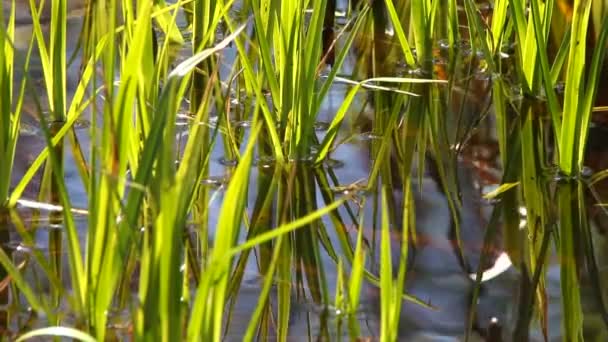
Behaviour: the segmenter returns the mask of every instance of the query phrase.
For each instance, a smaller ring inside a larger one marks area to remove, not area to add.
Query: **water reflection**
[[[455,241],[452,237],[453,219],[444,191],[433,172],[428,170],[421,179],[414,182],[418,240],[410,265],[406,286],[407,292],[431,304],[436,311],[406,302],[401,317],[401,338],[413,341],[449,341],[462,339],[470,311],[473,283],[454,250]],[[492,206],[481,198],[482,186],[501,181],[495,137],[483,132],[467,137],[470,146],[457,162],[462,203],[460,215],[463,243],[472,268],[477,267],[483,242],[484,229],[487,225]],[[475,339],[493,340],[497,330],[502,330],[503,336],[510,336],[518,317],[517,293],[520,289],[520,275],[515,268],[510,268],[484,284],[476,306]],[[324,167],[333,171],[338,182],[331,188],[343,192],[352,190],[352,185],[368,179],[374,156],[370,156],[370,145],[383,137],[371,131],[365,134],[354,132],[361,136],[338,146]],[[339,314],[298,297],[294,298],[290,320],[290,337],[299,340],[311,335],[329,338],[349,335],[338,328]],[[52,248],[62,237],[55,236],[51,217],[22,210],[19,214],[31,218],[27,223],[34,233],[32,245],[23,244],[11,225],[0,222],[4,248],[18,260],[26,260],[35,249],[53,261]],[[26,103],[24,122],[13,173],[13,185],[24,174],[34,158],[45,145],[44,140],[29,127],[36,127],[39,113],[46,111],[37,107],[31,97],[35,95],[43,105],[46,101],[40,84],[33,83],[35,90]],[[259,268],[254,258],[249,258],[235,308],[232,325],[227,335],[228,340],[240,338],[258,301],[261,280]],[[208,206],[211,213],[219,212],[223,197],[223,191],[237,160],[225,154],[223,142],[219,139],[211,157],[210,174],[203,182],[216,189]],[[561,321],[559,263],[554,253],[548,269],[547,287],[550,339],[560,339],[559,325]],[[379,332],[378,291],[374,285],[366,284],[359,314],[363,336],[377,337]],[[65,144],[65,176],[73,206],[87,208],[87,195],[81,182],[71,148]],[[321,139],[344,95],[345,86],[335,86],[323,107],[323,112],[315,126],[317,135]],[[68,1],[71,17],[68,27],[68,56],[74,51],[80,30],[83,1]],[[597,261],[608,260],[606,244],[606,219],[599,210],[593,232]],[[31,35],[31,25],[25,2],[18,2],[19,50],[23,52]],[[455,106],[478,112],[489,104],[487,96],[480,100],[455,90]],[[0,325],[22,330],[24,325],[10,323],[6,309],[12,303],[0,285]],[[335,292],[337,271],[334,260],[325,252],[321,253],[331,293]],[[366,212],[365,236],[370,245],[379,241],[373,229],[374,209],[370,202],[363,208]],[[589,284],[585,281],[582,292],[585,311],[592,313],[600,311]],[[603,340],[607,335],[605,327],[595,315],[586,321],[589,334]],[[273,161],[261,156],[257,161],[251,179],[256,180],[262,171],[272,169]],[[72,93],[79,76],[77,62],[68,69],[67,89]],[[479,69],[474,78],[482,86],[476,94],[486,94],[490,76]],[[90,150],[90,139],[86,129],[76,131],[81,150]],[[33,284],[44,277],[36,266],[26,266]],[[30,72],[32,79],[42,79],[39,60],[34,58]],[[38,196],[39,177],[24,194],[25,199]],[[115,313],[112,326],[120,330],[120,323],[131,319],[123,313]],[[530,331],[531,340],[543,340],[542,332],[532,324]],[[604,282],[608,280],[608,266],[600,261],[598,271]],[[257,197],[257,184],[250,184],[250,203],[252,207]],[[251,121],[239,120],[233,127],[249,131]],[[321,189],[315,188],[318,208],[324,205]],[[81,241],[85,242],[86,220],[80,222]],[[62,274],[68,267],[57,267],[59,279],[69,279],[69,275]],[[181,134],[176,140],[183,147],[188,134]],[[40,292],[49,292],[54,289],[48,284],[39,287]],[[210,215],[210,227],[216,227],[218,217]],[[394,246],[401,240],[399,230],[395,229]],[[344,141],[348,140],[354,129],[343,131]],[[396,186],[394,196],[398,202],[403,195]],[[357,103],[369,110],[364,98],[359,98]],[[409,71],[412,75],[429,73],[418,69]],[[501,253],[498,242],[492,261]],[[234,50],[230,50],[226,60],[234,60]],[[371,260],[370,269],[377,269],[377,260]],[[332,241],[336,245],[337,236],[330,230]],[[398,260],[399,250],[394,248],[394,260]],[[467,117],[470,125],[477,117]],[[326,219],[325,226],[332,227],[332,222]],[[437,59],[437,65],[443,65],[443,59]],[[607,166],[594,166],[597,171]],[[245,131],[243,141],[249,137]],[[4,10],[9,2],[4,0]]]

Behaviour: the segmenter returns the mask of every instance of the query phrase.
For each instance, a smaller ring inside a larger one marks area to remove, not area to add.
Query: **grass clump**
[[[26,52],[15,49],[15,3],[1,15],[0,48],[0,213],[3,224],[13,223],[25,243],[37,243],[14,210],[28,187],[40,186],[39,201],[53,206],[49,218],[65,231],[49,234],[48,257],[39,251],[32,254],[51,290],[40,292],[6,251],[0,251],[0,262],[17,290],[34,310],[45,313],[48,327],[26,332],[20,339],[48,335],[87,340],[121,338],[121,332],[111,328],[115,312],[127,312],[128,335],[135,340],[221,340],[239,328],[244,339],[289,339],[296,303],[312,303],[323,310],[318,335],[328,339],[343,334],[355,339],[365,335],[359,317],[366,284],[379,290],[379,335],[382,340],[399,340],[404,300],[432,309],[431,305],[404,292],[420,240],[415,199],[431,172],[450,213],[453,252],[464,274],[478,274],[472,287],[472,303],[476,302],[492,244],[502,227],[502,247],[521,275],[518,319],[512,330],[514,338],[527,339],[534,314],[539,317],[541,331],[548,337],[547,296],[547,255],[552,240],[560,259],[563,338],[572,342],[584,336],[579,274],[586,270],[600,287],[585,192],[606,173],[598,173],[590,183],[580,176],[585,163],[587,141],[608,39],[608,21],[602,18],[605,10],[590,1],[575,1],[570,14],[553,2],[499,0],[484,14],[474,1],[352,1],[344,24],[333,23],[339,15],[336,0],[156,1],[101,0],[84,3],[85,19],[77,53],[68,57],[68,1],[29,2],[33,32]],[[470,254],[464,239],[467,202],[460,165],[488,119],[498,152],[493,161],[501,171],[488,198],[498,201],[489,219],[480,256]],[[365,182],[342,185],[331,159],[343,145],[341,133],[358,106],[374,112],[360,121],[371,131],[369,175]],[[44,146],[15,184],[11,184],[19,143],[23,108],[27,90],[31,89]],[[257,304],[240,328],[235,313],[252,264],[260,277]],[[324,133],[317,133],[319,119],[338,89],[345,89]],[[86,223],[80,223],[73,207],[75,182],[81,184],[86,197]],[[211,186],[214,157],[222,149],[227,171],[216,192]],[[43,73],[39,95],[29,72],[31,52],[36,52]],[[77,84],[68,91],[69,68],[71,62],[81,63]],[[80,142],[75,125],[83,118],[89,122],[86,147]],[[78,182],[67,176],[66,155],[75,160]],[[471,307],[464,336],[469,339],[475,316],[475,305]],[[477,91],[491,92],[491,97],[472,103]],[[593,25],[595,47],[587,46],[589,25]],[[338,328],[328,327],[328,313],[335,314]],[[490,76],[486,80],[473,79],[471,69]],[[554,90],[562,79],[565,83],[563,96]],[[67,253],[67,278],[62,265],[62,253]],[[44,6],[49,6],[50,19],[43,23]],[[56,313],[67,305],[70,319]],[[220,197],[222,202],[216,213],[210,206]],[[19,54],[24,54],[24,65],[16,67]],[[338,334],[344,319],[348,332]],[[523,226],[518,212],[527,212]],[[514,53],[505,57],[509,45]]]

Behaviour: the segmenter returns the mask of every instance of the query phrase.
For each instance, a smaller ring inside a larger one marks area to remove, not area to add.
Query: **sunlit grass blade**
[[[580,105],[580,99],[583,94],[584,97],[584,80],[586,45],[580,42],[586,42],[587,32],[587,28],[591,6],[591,1],[583,0],[575,0],[574,5],[574,14],[572,20],[572,31],[570,39],[570,47],[568,59],[568,66],[565,79],[566,84],[565,87],[563,118],[563,125],[559,139],[559,162],[560,168],[566,175],[570,175],[579,169],[577,162],[580,157],[578,151],[585,148],[576,140],[576,136],[586,135],[581,131],[582,125],[582,120],[590,115],[590,108],[587,108],[587,113],[583,113],[583,106]]]
[[[593,104],[596,98],[598,90],[598,86],[602,76],[601,70],[605,63],[606,53],[608,42],[608,20],[604,19],[599,32],[599,36],[597,40],[595,49],[592,55],[592,59],[587,72],[586,87],[582,93],[583,102],[580,108],[580,126],[579,141],[577,142],[578,150],[578,155],[576,161],[579,169],[581,168],[584,161],[585,152],[585,148],[587,140],[591,115]]]
[[[385,0],[387,11],[390,17],[392,25],[399,40],[402,51],[406,61],[409,66],[413,66],[417,64],[417,62],[414,57],[402,25],[401,24],[399,16],[396,10],[392,0]]]
[[[176,23],[175,19],[173,15],[167,12],[168,10],[172,10],[172,6],[168,6],[164,0],[160,0],[154,7],[153,14],[157,14],[155,18],[161,30],[164,32],[168,39],[166,40],[169,42],[180,45],[184,44],[184,39]],[[179,7],[182,4],[178,3],[175,7]]]
[[[15,34],[15,4],[13,0],[11,3],[9,18],[5,21],[5,8],[0,15],[0,126],[0,156],[3,161],[0,167],[0,211],[7,205],[10,184],[12,177],[12,171],[19,131],[21,118],[20,104],[24,96],[17,97],[16,102],[17,111],[13,112],[13,108],[15,105],[11,99],[13,99],[14,83],[14,63],[15,54],[13,45]],[[26,81],[28,77],[23,77],[22,82]]]
[[[363,282],[366,257],[366,251],[363,243],[364,217],[361,213],[358,229],[356,246],[353,258],[349,283],[347,288],[348,302],[348,310],[349,331],[351,338],[358,338],[360,334],[359,329],[360,331],[359,325],[356,319],[356,314],[358,310],[362,295],[361,291]]]
[[[263,311],[267,309],[270,302],[269,298],[270,292],[275,281],[275,270],[277,267],[277,263],[285,261],[279,261],[283,248],[282,243],[283,245],[284,236],[279,236],[273,246],[273,251],[272,258],[267,271],[264,276],[265,278],[260,294],[258,303],[255,308],[243,339],[245,341],[250,341],[254,340],[255,334],[260,326],[259,321]]]
[[[571,31],[570,26],[562,38],[562,42],[558,50],[554,61],[551,67],[551,78],[552,84],[557,84],[563,70],[563,67],[566,62],[566,59],[568,55],[569,49]]]
[[[275,119],[266,101],[259,101],[260,108],[262,112],[270,138],[274,155],[278,163],[283,163],[285,159],[284,153],[281,148],[281,141],[277,130],[275,126]],[[258,99],[262,99],[265,98],[262,89],[255,72],[252,64],[248,57],[248,53],[243,43],[240,39],[236,39],[235,44],[240,56],[242,56],[241,61],[243,65],[246,83],[248,83]],[[233,33],[235,28],[231,18],[225,15],[224,17],[226,24]]]
[[[503,35],[505,31],[505,25],[507,21],[509,0],[498,0],[494,2],[494,9],[492,14],[491,31],[491,36],[488,35],[488,39],[491,37],[492,49],[492,53],[496,54],[501,51],[503,40]]]
[[[276,238],[280,236],[293,231],[317,220],[335,210],[348,200],[348,197],[344,197],[336,200],[335,202],[323,208],[321,208],[314,212],[288,223],[282,225],[272,230],[259,235],[238,245],[231,248],[227,253],[228,257],[240,253],[240,252]]]
[[[383,187],[382,192],[382,213],[381,236],[380,259],[380,295],[381,301],[380,305],[381,325],[380,330],[381,340],[386,341],[392,341],[396,339],[395,318],[394,314],[395,302],[394,304],[395,286],[393,276],[393,264],[391,254],[391,247],[390,226],[388,210],[388,197],[387,189]]]
[[[331,123],[323,141],[320,145],[318,149],[319,151],[316,158],[315,163],[319,163],[323,161],[327,156],[338,133],[338,130],[345,116],[350,105],[358,91],[360,89],[360,85],[357,85],[349,91]]]

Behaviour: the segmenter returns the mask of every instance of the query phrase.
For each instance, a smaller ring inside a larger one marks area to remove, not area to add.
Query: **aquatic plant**
[[[520,274],[519,310],[513,338],[526,340],[535,314],[545,337],[549,334],[546,287],[548,254],[552,242],[560,256],[563,339],[573,341],[583,337],[580,273],[587,272],[593,280],[604,319],[608,316],[604,307],[585,194],[607,174],[599,171],[590,182],[584,177],[585,149],[608,39],[608,21],[599,1],[575,1],[570,13],[560,1],[497,0],[485,13],[474,1],[351,1],[343,23],[334,22],[341,15],[335,0],[270,0],[86,1],[78,50],[68,55],[70,8],[67,1],[29,2],[32,27],[27,52],[15,48],[15,1],[1,14],[0,49],[0,224],[14,226],[49,287],[43,292],[5,248],[0,250],[0,262],[15,286],[6,288],[46,318],[34,328],[20,327],[21,339],[50,335],[95,341],[129,336],[136,340],[220,340],[237,331],[247,340],[290,337],[295,307],[304,301],[320,309],[321,328],[309,335],[364,337],[360,316],[366,285],[379,290],[379,335],[382,340],[399,339],[404,302],[432,309],[433,303],[406,293],[410,269],[422,239],[416,217],[416,194],[424,192],[424,180],[429,172],[448,204],[453,252],[464,275],[473,274],[471,302],[475,304],[495,245],[500,244]],[[468,251],[464,236],[467,201],[480,199],[467,197],[460,165],[485,124],[498,140],[496,190],[485,197],[495,202],[478,253]],[[370,130],[368,179],[341,185],[332,158],[349,137],[343,131],[357,111],[373,113],[354,121]],[[34,102],[39,133],[45,145],[16,183],[12,184],[25,101]],[[27,228],[15,207],[25,203],[24,192],[38,186],[37,211],[50,208],[49,221],[63,228],[49,232],[48,255],[36,247],[37,219]],[[256,304],[248,314],[246,327],[235,327],[235,313],[252,263],[259,277]],[[214,178],[210,171],[217,151],[223,149],[224,178]],[[338,90],[340,102],[326,124],[318,121]],[[75,208],[74,183],[84,189],[86,210]],[[84,145],[75,131],[80,119],[90,122]],[[30,71],[32,53],[43,72],[38,86]],[[75,86],[67,86],[72,62],[80,64]],[[66,155],[74,161],[78,183],[66,173]],[[127,331],[113,328],[117,313],[125,314]],[[469,338],[476,315],[472,304],[464,333]],[[563,95],[554,90],[565,80]],[[345,321],[346,333],[336,333]],[[337,329],[327,326],[333,316]],[[67,251],[67,269],[61,264]],[[596,35],[587,36],[591,24]]]

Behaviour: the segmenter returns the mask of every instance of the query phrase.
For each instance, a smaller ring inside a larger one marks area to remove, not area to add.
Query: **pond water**
[[[417,241],[410,258],[406,286],[406,292],[434,306],[435,310],[405,301],[400,318],[400,338],[409,341],[462,341],[471,309],[477,312],[472,340],[500,341],[512,339],[521,311],[519,295],[523,293],[520,268],[511,266],[500,237],[495,239],[486,273],[498,270],[494,277],[482,283],[477,302],[472,304],[474,282],[459,261],[453,236],[455,222],[437,173],[430,158],[424,164],[419,160],[414,164],[426,166],[420,177],[413,177]],[[477,268],[485,234],[495,202],[481,197],[500,184],[502,171],[497,151],[497,142],[491,108],[487,117],[482,115],[491,101],[491,80],[464,68],[450,77],[463,79],[455,83],[459,86],[473,73],[474,91],[454,88],[448,110],[455,112],[462,106],[463,120],[468,122],[481,121],[481,128],[477,129],[455,163],[462,204],[459,216],[464,252],[473,270]],[[12,221],[1,227],[3,248],[22,269],[27,279],[41,292],[49,292],[49,286],[31,257],[35,249],[59,264],[67,287],[69,278],[66,253],[55,255],[58,240],[62,240],[62,223],[53,211],[36,203],[42,174],[24,192]],[[372,145],[375,138],[370,132],[369,117],[375,117],[375,106],[368,101],[367,93],[361,93],[353,103],[351,113],[364,113],[343,125],[341,136],[349,139],[332,152],[332,161],[324,165],[325,172],[332,172],[337,181],[332,190],[338,194],[352,184],[367,184],[373,164]],[[294,297],[292,301],[289,336],[294,340],[348,338],[348,332],[339,329],[341,318],[334,310],[318,306],[311,298]],[[36,116],[39,111],[33,97],[45,98],[43,88],[38,83],[36,95],[28,96],[13,171],[13,184],[17,183],[45,145]],[[240,340],[258,300],[262,281],[255,259],[250,257],[225,339]],[[10,338],[32,328],[45,326],[45,317],[36,317],[23,298],[14,297],[3,280],[0,329]],[[225,155],[222,143],[218,141],[211,158],[208,180],[213,191],[209,204],[209,226],[216,226],[228,178],[234,170],[233,160]],[[562,340],[561,318],[560,259],[552,247],[547,262],[546,294],[549,340]],[[585,317],[585,337],[594,341],[608,340],[608,329],[602,320],[594,285],[588,275],[581,275],[581,294]],[[366,281],[358,316],[362,338],[378,338],[380,329],[379,294],[377,287]],[[591,226],[601,277],[605,282],[608,278],[607,218],[590,199]],[[73,207],[86,212],[88,200],[71,144],[65,144],[65,178]],[[323,106],[318,121],[317,135],[321,140],[348,90],[344,84],[335,84]],[[373,250],[379,247],[378,214],[373,201],[374,194],[367,194],[367,201],[361,209],[365,214],[364,235]],[[69,0],[68,56],[76,50],[82,23],[83,3]],[[606,152],[606,132],[600,126],[592,128],[591,139],[598,140],[589,149],[589,164],[595,172],[608,166],[599,161]],[[17,1],[18,50],[25,52],[32,28],[25,1]],[[128,339],[129,314],[123,311],[111,314],[110,323],[119,339]],[[331,295],[337,283],[337,265],[330,255],[322,249],[321,255]],[[93,148],[88,128],[91,118],[84,116],[75,131],[81,150],[88,151]],[[261,191],[255,181],[263,170],[257,167],[252,169],[249,197],[251,209]],[[79,78],[79,64],[75,63],[68,68],[67,88],[72,95]],[[328,217],[322,221],[334,246],[339,244],[332,221]],[[530,340],[541,341],[545,338],[537,323],[531,323],[529,333]],[[83,246],[86,242],[87,218],[81,214],[77,216]],[[392,253],[395,261],[399,255],[400,229],[395,226]],[[224,51],[225,76],[237,51],[232,47]],[[34,245],[26,244],[18,231],[21,225],[33,233]],[[313,189],[317,207],[326,206],[319,184]],[[404,198],[397,180],[392,194],[399,208]],[[30,71],[32,79],[43,79],[35,56]],[[344,70],[344,74],[354,70],[358,57],[354,51]],[[379,257],[372,254],[369,269],[378,271]],[[176,144],[184,144],[189,135],[183,130],[176,138]],[[606,198],[608,188],[597,186],[597,196]],[[350,236],[356,238],[355,222],[350,222]],[[63,323],[71,321],[70,312],[65,312]],[[522,210],[521,225],[526,226],[526,215]],[[58,310],[70,310],[65,303],[58,306]],[[246,139],[250,128],[243,124]],[[5,12],[10,1],[4,0]],[[414,166],[413,173],[417,175],[419,170]],[[345,4],[338,2],[338,10]],[[210,242],[215,238],[211,231]],[[23,222],[14,221],[18,216]]]

